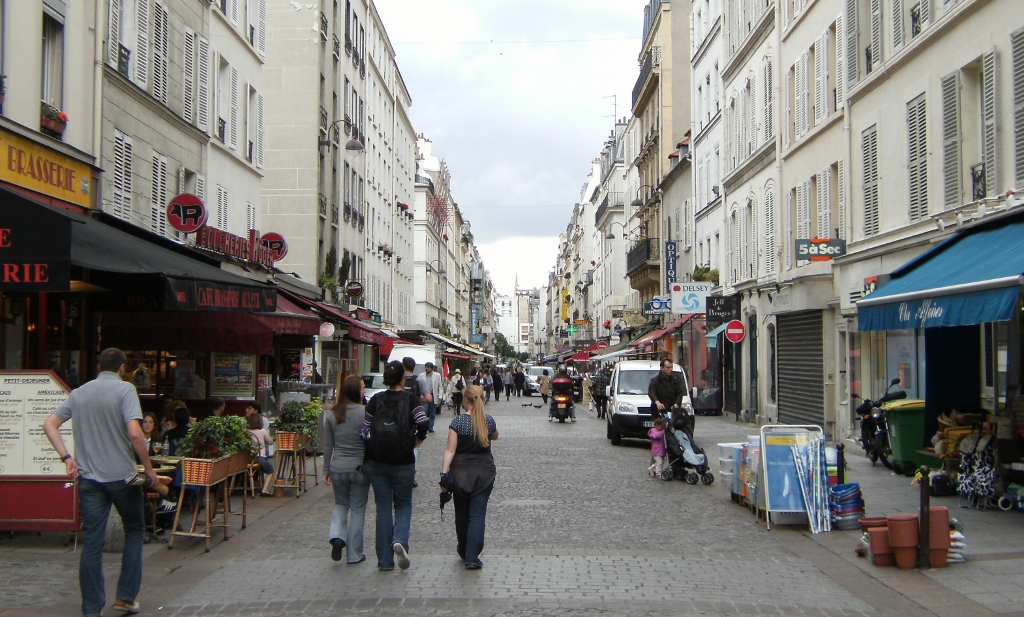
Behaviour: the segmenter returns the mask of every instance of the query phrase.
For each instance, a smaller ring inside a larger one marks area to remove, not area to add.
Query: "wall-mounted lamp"
[[[434,270],[437,274],[442,276],[447,273],[441,265],[439,260],[434,260],[429,262],[425,266],[428,272]],[[437,264],[436,268],[433,267],[433,264]]]
[[[343,123],[348,131],[352,129],[353,123],[346,119],[339,119],[330,124],[327,131],[327,140],[319,140],[319,147],[330,146],[335,142],[331,138],[331,132],[334,131],[336,138],[340,139],[340,133],[339,124]],[[365,149],[364,143],[354,137],[344,144],[347,151],[360,152]]]
[[[623,233],[622,238],[625,239],[627,237],[625,225],[622,222],[614,221],[608,225],[608,231],[604,238],[607,240],[614,240],[616,236],[611,230],[612,226],[616,225],[620,225],[623,229]]]
[[[656,200],[660,195],[660,190],[650,185],[645,184],[638,187],[636,197],[630,204],[633,209],[638,209],[644,205],[651,197],[653,191],[653,196]],[[647,195],[642,202],[639,195],[644,188],[648,189]]]

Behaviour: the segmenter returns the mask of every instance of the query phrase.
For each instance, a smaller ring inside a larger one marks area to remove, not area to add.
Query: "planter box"
[[[248,466],[249,460],[248,454],[243,452],[244,453],[235,453],[229,456],[228,463],[228,468],[226,473],[228,476],[238,474],[246,471]]]
[[[216,459],[204,459],[182,458],[182,483],[191,485],[210,486],[224,479],[228,474],[230,454]]]
[[[276,435],[278,450],[294,451],[304,449],[308,443],[308,438],[303,434],[292,432],[278,432]]]

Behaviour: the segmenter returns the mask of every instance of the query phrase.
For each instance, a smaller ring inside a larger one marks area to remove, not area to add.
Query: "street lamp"
[[[614,221],[609,224],[608,231],[604,239],[610,240],[614,240],[616,236],[611,230],[612,225],[620,225],[622,228],[622,238],[625,239],[627,238],[627,232],[624,223]]]
[[[319,140],[319,147],[330,146],[333,142],[331,138],[331,132],[334,131],[336,137],[340,138],[340,130],[338,126],[341,122],[345,125],[347,130],[351,130],[353,124],[350,120],[344,119],[335,120],[328,128],[327,133],[327,140]],[[345,144],[346,151],[360,152],[365,149],[364,144],[358,139],[354,137]]]
[[[446,272],[440,263],[440,260],[432,260],[425,265],[427,271],[434,270],[437,274],[442,276],[446,274]],[[433,264],[437,264],[437,268],[432,268]]]
[[[644,205],[650,196],[650,191],[653,191],[656,197],[660,194],[660,190],[650,185],[645,184],[640,186],[637,190],[637,194],[636,198],[632,201],[630,205],[634,210],[638,209]],[[641,201],[639,197],[641,191],[645,188],[649,189],[648,196],[644,201]]]

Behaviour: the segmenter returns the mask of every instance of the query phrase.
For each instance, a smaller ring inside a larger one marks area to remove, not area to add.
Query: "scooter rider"
[[[660,364],[660,370],[657,376],[651,379],[648,392],[649,397],[652,403],[651,408],[652,416],[664,415],[674,407],[681,407],[683,396],[687,393],[681,376],[673,373],[673,362],[669,359],[663,359]]]
[[[554,378],[551,382],[552,390],[552,396],[549,408],[549,420],[554,417],[554,410],[556,403],[555,394],[569,394],[569,409],[571,422],[576,422],[576,416],[575,407],[572,401],[572,380],[563,366],[559,368]]]

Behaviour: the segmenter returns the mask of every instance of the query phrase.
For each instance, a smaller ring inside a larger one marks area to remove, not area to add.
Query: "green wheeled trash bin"
[[[918,451],[923,449],[925,442],[925,401],[920,399],[903,399],[889,402],[883,405],[884,414],[888,424],[889,437],[892,454],[893,471],[912,477],[919,465],[932,464],[931,458]]]

